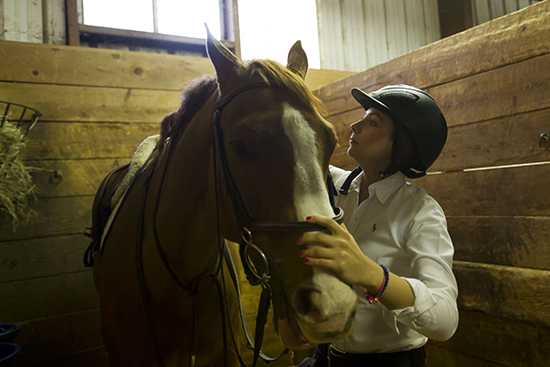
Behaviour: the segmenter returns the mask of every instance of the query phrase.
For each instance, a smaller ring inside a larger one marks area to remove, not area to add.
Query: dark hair
[[[393,140],[394,138],[392,154],[398,167],[408,170],[415,170],[413,167],[421,166],[419,159],[418,149],[417,148],[412,135],[404,125],[398,121],[392,119],[394,123]]]

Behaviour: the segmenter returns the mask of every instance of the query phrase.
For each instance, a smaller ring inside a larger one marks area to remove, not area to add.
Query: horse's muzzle
[[[302,332],[307,339],[314,343],[323,343],[346,337],[351,331],[357,306],[357,298],[356,294],[351,287],[332,274],[325,271],[317,271],[313,279],[314,283],[308,286],[298,287],[293,294],[292,299],[292,305]]]

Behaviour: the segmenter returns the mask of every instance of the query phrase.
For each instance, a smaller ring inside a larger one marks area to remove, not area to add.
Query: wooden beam
[[[65,0],[66,20],[67,44],[71,46],[80,46],[80,41],[79,28],[78,19],[77,0]]]

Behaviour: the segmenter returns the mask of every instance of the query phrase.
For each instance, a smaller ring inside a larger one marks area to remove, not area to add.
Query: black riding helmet
[[[410,167],[402,167],[396,160],[398,144],[394,144],[390,166],[380,173],[381,177],[400,171],[410,178],[417,178],[426,175],[426,171],[436,160],[444,147],[447,137],[447,126],[445,117],[434,99],[427,93],[417,88],[406,85],[390,85],[368,94],[355,87],[351,92],[354,98],[361,104],[364,109],[375,108],[389,115],[394,121],[394,125],[400,124],[410,135],[415,150],[414,164]],[[398,141],[398,137],[394,135],[394,142]],[[394,128],[394,132],[397,133],[401,130]]]

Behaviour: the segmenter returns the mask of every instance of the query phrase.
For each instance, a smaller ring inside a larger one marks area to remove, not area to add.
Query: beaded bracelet
[[[379,297],[383,294],[389,282],[389,269],[384,266],[384,265],[380,264],[384,272],[384,277],[382,285],[377,295],[375,296],[371,295],[365,288],[362,289],[369,303],[372,304],[376,302],[378,302]]]

